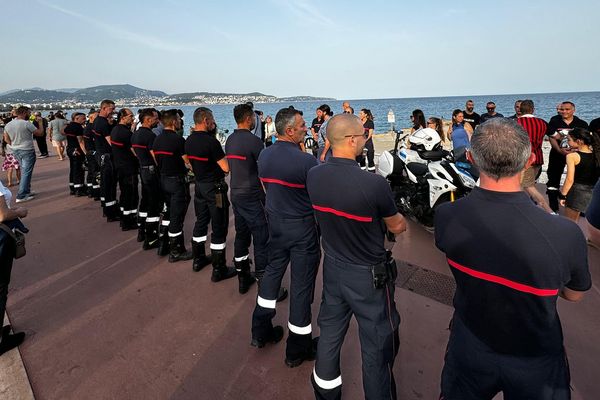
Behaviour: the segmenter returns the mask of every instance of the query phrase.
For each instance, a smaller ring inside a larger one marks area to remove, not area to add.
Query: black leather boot
[[[137,242],[143,242],[145,239],[145,217],[139,217],[138,215],[137,220],[137,225],[138,229]]]
[[[281,340],[283,336],[283,326],[274,326],[270,331],[270,332],[263,337],[257,338],[259,337],[252,337],[251,346],[259,348],[263,348],[266,343],[271,343],[275,344]]]
[[[187,251],[184,244],[184,237],[182,232],[181,234],[175,237],[169,237],[169,247],[170,249],[168,262],[173,263],[179,261],[191,260],[193,256],[191,251]]]
[[[168,230],[168,226],[165,226],[161,225],[159,231],[159,235],[158,244],[159,242],[157,253],[160,257],[165,256],[169,254],[169,245]]]
[[[212,249],[211,254],[213,269],[211,279],[212,282],[217,282],[228,279],[234,277],[237,273],[235,269],[226,265],[225,253],[225,249],[221,250],[216,250]]]
[[[122,231],[128,231],[138,229],[138,226],[134,215],[130,214],[131,215],[125,215],[122,217],[121,226]]]
[[[159,222],[145,222],[145,237],[143,245],[143,250],[147,250],[159,247]]]
[[[211,263],[211,258],[205,254],[205,242],[198,242],[192,241],[193,265],[193,271],[198,272],[206,266]]]
[[[240,261],[234,261],[235,268],[237,272],[239,284],[239,293],[243,294],[247,293],[249,289],[256,281],[256,279],[250,270],[250,258]]]
[[[288,367],[293,368],[299,366],[305,361],[311,361],[315,359],[318,342],[318,337],[313,339],[311,334],[301,335],[291,332],[289,333],[287,341],[285,363]]]

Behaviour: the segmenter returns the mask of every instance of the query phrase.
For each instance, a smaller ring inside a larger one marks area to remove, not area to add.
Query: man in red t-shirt
[[[543,153],[541,148],[547,128],[547,124],[544,120],[534,116],[534,102],[531,100],[522,100],[520,106],[520,112],[521,116],[517,118],[517,123],[522,126],[529,136],[532,152],[536,158],[532,165],[523,172],[521,180],[521,185],[527,194],[541,207],[549,213],[553,213],[553,211],[549,206],[544,197],[537,189],[535,185],[543,164]]]

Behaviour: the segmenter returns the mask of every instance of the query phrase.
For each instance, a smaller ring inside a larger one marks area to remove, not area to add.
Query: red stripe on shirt
[[[349,219],[354,220],[361,222],[372,222],[372,217],[369,217],[359,216],[351,214],[331,208],[319,206],[313,204],[312,206],[315,210],[323,212],[329,213]]]
[[[116,145],[122,147],[125,145],[123,143],[117,142],[113,140],[111,140],[111,144],[114,145]]]
[[[278,184],[287,187],[305,189],[305,185],[301,184],[292,183],[277,179],[273,178],[261,178],[259,179],[263,182]]]
[[[194,156],[188,155],[188,158],[192,160],[203,161],[208,161],[208,158]]]
[[[229,159],[234,159],[245,160],[247,159],[246,156],[234,155],[233,155],[229,154],[231,155],[226,155],[226,158]]]
[[[541,297],[554,296],[558,295],[558,289],[543,289],[537,288],[516,282],[505,278],[490,274],[485,273],[468,268],[453,261],[448,258],[447,260],[450,266],[462,272],[475,278],[502,285],[521,292],[528,293]]]
[[[136,144],[132,144],[132,147],[136,148],[147,149],[147,146]]]
[[[173,156],[173,153],[172,152],[162,151],[154,151],[154,154],[157,155],[164,155]]]

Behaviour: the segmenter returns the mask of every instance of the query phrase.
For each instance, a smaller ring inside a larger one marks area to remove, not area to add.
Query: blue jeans
[[[36,161],[36,155],[35,150],[18,150],[13,150],[13,154],[19,163],[21,170],[21,178],[19,188],[17,195],[17,199],[24,199],[30,195],[31,187],[31,181],[33,169]]]

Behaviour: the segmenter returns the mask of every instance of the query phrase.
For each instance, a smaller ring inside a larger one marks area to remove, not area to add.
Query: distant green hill
[[[70,101],[89,103],[101,102],[104,99],[112,99],[116,100],[125,99],[137,99],[151,97],[165,97],[167,94],[161,91],[149,90],[139,88],[128,84],[122,85],[104,85],[81,89],[75,91],[71,93],[67,93],[63,91],[49,90],[21,90],[4,94],[0,96],[0,102],[9,103],[48,103]]]

